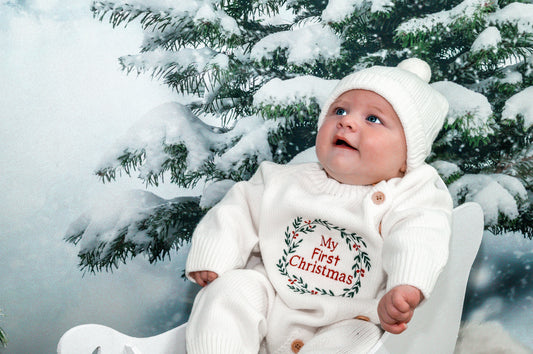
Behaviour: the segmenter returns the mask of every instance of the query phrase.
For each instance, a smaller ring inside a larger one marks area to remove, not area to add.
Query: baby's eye
[[[382,124],[381,120],[378,117],[371,115],[366,118],[367,120],[368,121],[373,123]]]
[[[335,110],[335,114],[338,115],[346,115],[347,113],[345,109],[341,108],[336,108]]]

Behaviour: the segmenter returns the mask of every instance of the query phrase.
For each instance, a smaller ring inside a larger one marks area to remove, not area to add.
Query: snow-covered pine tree
[[[533,7],[532,1],[450,0],[414,1],[370,0],[197,0],[180,1],[151,0],[93,1],[93,15],[116,26],[138,21],[146,34],[139,54],[122,56],[119,61],[126,72],[148,73],[173,88],[184,104],[170,103],[154,109],[119,142],[95,173],[105,181],[112,181],[120,173],[135,174],[149,185],[157,185],[164,178],[181,187],[191,188],[199,183],[207,185],[200,197],[165,200],[149,192],[135,192],[114,200],[114,209],[95,207],[72,224],[66,239],[79,246],[80,267],[92,271],[112,268],[139,254],[145,254],[151,262],[165,257],[188,241],[196,224],[207,209],[217,202],[234,182],[248,179],[261,161],[288,162],[313,146],[320,103],[338,79],[355,70],[373,65],[394,65],[408,57],[418,57],[429,62],[433,70],[433,85],[449,99],[451,110],[429,160],[441,173],[458,204],[468,201],[478,201],[484,209],[487,227],[496,233],[513,230],[533,238],[533,213],[531,201],[533,182],[533,149],[531,145],[533,126]]]

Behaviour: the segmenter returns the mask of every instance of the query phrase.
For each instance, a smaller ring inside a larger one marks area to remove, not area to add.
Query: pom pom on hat
[[[417,58],[412,58],[401,61],[396,67],[410,72],[416,75],[425,82],[429,83],[431,76],[431,69],[429,65],[424,61]]]
[[[431,151],[432,144],[443,125],[445,117],[448,111],[448,103],[445,97],[428,84],[431,77],[431,69],[425,61],[415,58],[411,58],[403,61],[395,67],[374,66],[351,74],[342,79],[333,90],[323,105],[318,121],[318,127],[321,126],[329,108],[336,99],[345,92],[354,89],[361,89],[375,92],[387,100],[391,105],[400,119],[405,134],[407,147],[407,172],[422,165]]]

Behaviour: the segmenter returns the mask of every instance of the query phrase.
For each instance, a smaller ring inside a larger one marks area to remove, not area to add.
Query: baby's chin
[[[370,183],[366,183],[365,179],[360,177],[361,176],[357,176],[346,174],[340,174],[330,170],[329,171],[327,167],[324,167],[324,171],[325,171],[328,178],[332,179],[342,184],[352,185],[356,185],[375,184],[371,182]]]
[[[344,174],[336,173],[323,166],[325,172],[328,177],[342,184],[353,185],[373,185],[377,184],[382,181],[387,181],[394,178],[400,178],[404,176],[401,172],[396,175],[386,176],[373,176],[354,174]]]

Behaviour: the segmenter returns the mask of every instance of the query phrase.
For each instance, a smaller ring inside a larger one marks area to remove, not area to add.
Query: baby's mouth
[[[337,137],[335,141],[335,145],[342,148],[346,148],[350,149],[357,150],[356,148],[351,145],[350,144],[350,143],[343,138],[341,137]]]

